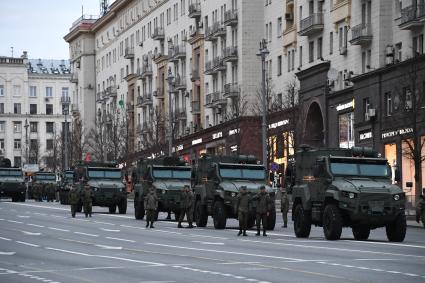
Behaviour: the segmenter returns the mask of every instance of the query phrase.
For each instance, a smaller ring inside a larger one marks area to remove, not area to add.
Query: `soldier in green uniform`
[[[77,207],[79,203],[80,197],[79,199],[79,194],[77,190],[73,185],[70,189],[69,196],[69,200],[71,207],[71,211],[72,217],[76,217],[75,216],[77,210]]]
[[[423,195],[422,194],[419,198],[419,201],[417,202],[416,211],[416,222],[419,223],[420,223],[420,220],[422,220],[425,229],[425,196]]]
[[[241,186],[237,201],[238,216],[239,224],[239,229],[238,236],[240,236],[243,232],[243,236],[247,236],[246,232],[247,228],[247,223],[249,215],[250,197],[248,194],[246,186]]]
[[[180,224],[184,219],[184,218],[186,214],[188,224],[189,224],[188,228],[193,228],[192,222],[193,208],[193,202],[194,204],[193,197],[194,199],[193,193],[188,185],[185,185],[181,193],[180,204],[180,215],[178,224],[178,228],[182,228],[184,227]]]
[[[53,202],[55,198],[55,188],[54,184],[48,184],[46,185],[47,193],[47,201],[49,202]]]
[[[282,187],[281,190],[281,207],[282,217],[284,225],[283,224],[282,228],[287,228],[288,217],[287,216],[289,208],[289,199],[286,190],[286,188]]]
[[[92,203],[93,193],[90,187],[91,186],[86,185],[83,190],[81,194],[82,199],[83,203],[83,207],[85,215],[85,217],[92,216]]]
[[[158,198],[156,194],[155,189],[152,187],[149,188],[149,192],[145,197],[144,201],[144,205],[146,212],[146,228],[148,228],[150,222],[150,228],[154,228],[153,224],[155,219],[155,214],[157,210],[158,206]]]
[[[262,222],[263,230],[263,236],[267,236],[266,232],[267,222],[267,217],[269,216],[271,204],[271,200],[269,195],[266,191],[265,185],[260,187],[260,192],[253,198],[257,200],[256,214],[256,218],[257,232],[256,236],[260,235],[261,222]]]

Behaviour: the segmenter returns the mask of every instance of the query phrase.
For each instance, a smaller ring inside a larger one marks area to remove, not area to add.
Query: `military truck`
[[[155,219],[157,219],[159,212],[173,212],[177,221],[180,214],[180,194],[183,187],[191,184],[191,167],[186,165],[184,161],[176,157],[162,157],[162,158],[139,160],[137,167],[137,182],[134,189],[135,197],[134,201],[135,215],[135,219],[143,219],[145,213],[144,204],[144,198],[148,192],[149,189],[152,185],[155,189],[158,197],[158,208]]]
[[[12,168],[11,163],[9,159],[5,158],[5,159],[0,160],[0,197],[8,198],[12,198],[12,201],[15,202],[19,201],[21,202],[25,202],[26,187],[24,177],[21,168]]]
[[[74,175],[74,171],[72,170],[65,170],[62,175],[59,186],[59,199],[61,204],[69,204],[69,193],[70,189],[73,184]]]
[[[258,165],[259,161],[253,156],[227,156],[203,155],[198,161],[193,171],[193,182],[192,187],[194,188],[195,198],[194,218],[198,227],[206,227],[208,216],[212,216],[215,229],[224,229],[228,218],[237,218],[237,196],[241,186],[246,186],[249,194],[253,196],[259,192],[262,185],[266,186],[266,190],[270,195],[273,205],[267,222],[268,230],[274,230],[276,220],[275,197],[275,192],[270,186],[266,185],[267,175],[264,165]],[[255,222],[255,217],[256,201],[252,201],[251,210],[249,214],[248,226],[252,227]]]
[[[32,186],[32,190],[33,198],[39,201],[45,200],[49,201],[53,201],[55,200],[55,196],[57,185],[56,178],[56,174],[52,172],[37,172],[33,177]]]
[[[85,185],[89,185],[93,192],[93,199],[92,206],[108,207],[111,214],[116,212],[117,207],[120,214],[126,214],[127,208],[127,194],[125,186],[123,182],[122,170],[117,165],[115,162],[89,161],[79,161],[74,166],[74,186],[80,188],[80,180]],[[80,210],[81,205],[79,205],[77,210]]]
[[[399,242],[404,241],[406,230],[405,201],[405,195],[401,189],[390,182],[391,170],[386,159],[378,156],[377,152],[367,148],[337,149],[313,149],[303,145],[296,154],[294,166],[288,170],[285,179],[293,200],[292,215],[296,237],[309,237],[311,225],[323,227],[325,238],[329,240],[336,240],[340,239],[343,227],[351,227],[355,240],[367,240],[372,229],[385,227],[388,241]]]

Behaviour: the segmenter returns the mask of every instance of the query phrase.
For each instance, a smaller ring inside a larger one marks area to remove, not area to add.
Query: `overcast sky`
[[[73,22],[81,16],[83,7],[84,14],[93,15],[99,15],[100,0],[0,0],[0,56],[11,56],[11,47],[13,47],[13,54],[15,58],[21,56],[23,51],[28,51],[29,59],[69,59],[68,45],[63,38],[68,32]],[[109,0],[110,4],[114,0]]]

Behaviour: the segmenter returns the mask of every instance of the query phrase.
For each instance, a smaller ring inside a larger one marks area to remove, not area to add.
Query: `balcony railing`
[[[213,99],[214,93],[209,93],[206,95],[205,106],[205,107],[212,108],[213,106]]]
[[[227,98],[234,97],[238,97],[240,92],[240,89],[238,84],[236,83],[231,83],[224,85],[224,97]]]
[[[215,57],[213,60],[213,67],[216,72],[218,71],[222,71],[226,69],[226,63],[225,65],[224,61],[222,57]]]
[[[192,111],[191,109],[192,114],[196,114],[200,113],[200,101],[192,101],[191,104]]]
[[[371,25],[369,24],[360,24],[353,27],[352,28],[352,38],[350,41],[351,44],[356,45],[360,45],[370,43],[372,39],[372,32]]]
[[[312,14],[306,18],[300,21],[300,29],[299,34],[302,36],[309,36],[319,32],[323,30],[324,26],[323,15],[323,13],[315,13],[313,14]]]
[[[138,108],[142,107],[143,103],[143,97],[142,96],[138,96],[136,101],[137,103],[136,102],[136,107],[138,107]]]
[[[69,105],[71,101],[71,98],[68,96],[63,96],[65,95],[61,96],[61,104],[67,104]]]
[[[145,78],[149,76],[152,76],[153,72],[152,71],[152,65],[148,64],[149,65],[144,65],[141,71],[141,75],[140,73],[141,78]]]
[[[182,90],[186,89],[187,86],[186,81],[186,77],[178,75],[177,75],[175,79],[175,88],[178,92],[178,90]]]
[[[214,69],[213,61],[211,60],[212,61],[207,61],[205,64],[205,73],[206,75],[210,75],[216,73],[216,71]]]
[[[226,105],[227,103],[227,98],[225,98],[221,92],[217,91],[218,92],[214,92],[213,97],[213,101],[212,101],[214,105],[215,106],[222,105]]]
[[[109,96],[113,97],[117,96],[117,87],[115,84],[114,86],[110,86],[106,88],[106,92]]]
[[[124,58],[129,59],[133,59],[134,57],[134,48],[130,47],[126,47],[124,53]]]
[[[79,109],[77,104],[73,103],[72,105],[71,103],[71,111],[73,115],[78,115],[79,113]]]
[[[213,34],[214,37],[221,37],[226,36],[226,28],[223,24],[219,22],[215,22],[212,26]]]
[[[78,83],[78,75],[74,73],[71,75],[70,82],[73,83]]]
[[[217,39],[214,35],[214,31],[212,26],[208,26],[206,27],[205,28],[205,40],[208,41],[215,41]]]
[[[238,50],[237,46],[230,46],[225,48],[222,53],[223,53],[223,61],[226,62],[237,61],[238,59]]]
[[[412,5],[402,9],[401,12],[401,21],[399,27],[406,30],[421,26],[423,26],[423,22],[425,19],[425,4],[419,4],[415,5]]]
[[[164,28],[162,27],[157,27],[155,28],[154,29],[152,35],[152,39],[157,40],[164,40],[165,36]]]
[[[184,44],[180,44],[182,45],[177,45],[170,48],[170,61],[176,61],[180,59],[181,58],[185,58],[186,56],[186,45]]]
[[[238,24],[238,11],[236,10],[229,10],[225,12],[224,17],[224,24],[227,26],[233,26]]]
[[[151,105],[153,104],[152,93],[146,93],[143,97],[143,101],[142,106],[146,106]]]
[[[153,96],[159,99],[163,99],[164,97],[164,89],[160,87],[158,87],[156,91],[153,92]]]
[[[189,5],[189,17],[192,18],[200,18],[201,16],[201,5],[198,1],[197,3],[193,3]]]
[[[127,102],[126,104],[126,108],[127,112],[134,112],[134,103],[132,102]]]

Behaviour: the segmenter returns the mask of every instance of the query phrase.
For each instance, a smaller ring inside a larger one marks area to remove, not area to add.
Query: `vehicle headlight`
[[[96,192],[98,189],[97,187],[94,187],[93,190],[94,191]]]
[[[396,195],[393,195],[394,200],[397,201],[400,199],[400,195],[398,194],[394,194]]]
[[[357,196],[357,194],[353,192],[343,191],[341,191],[341,195],[346,198],[353,199],[355,199]]]
[[[161,193],[164,194],[166,193],[166,190],[161,190]]]
[[[349,193],[349,198],[352,199],[354,199],[355,198],[355,194],[352,192]]]
[[[231,194],[231,197],[235,197],[236,195],[235,191],[234,193],[233,191]]]

